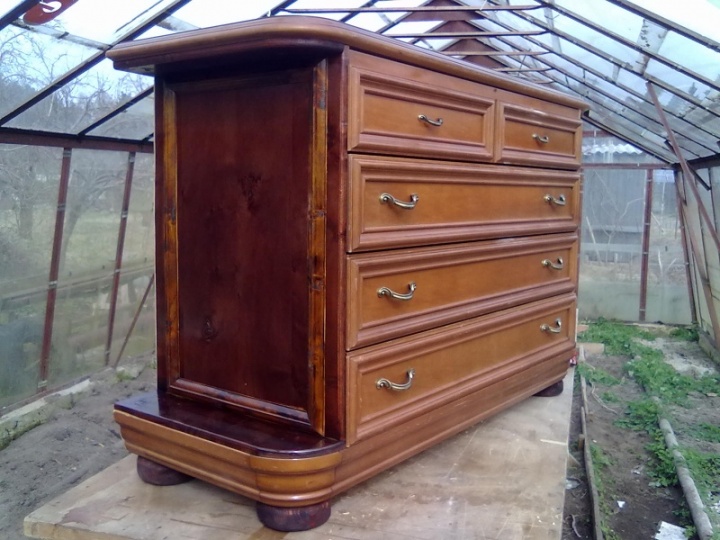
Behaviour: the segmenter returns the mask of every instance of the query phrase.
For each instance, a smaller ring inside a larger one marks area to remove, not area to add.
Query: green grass
[[[656,336],[652,333],[639,327],[601,318],[591,324],[587,330],[579,334],[578,339],[585,342],[595,342],[604,344],[606,354],[614,355],[635,356],[634,349],[637,344],[635,340],[640,339],[648,341],[653,341]]]
[[[604,370],[593,366],[584,362],[582,362],[577,365],[577,370],[578,374],[584,377],[589,384],[601,384],[605,386],[613,386],[619,384],[621,381]]]

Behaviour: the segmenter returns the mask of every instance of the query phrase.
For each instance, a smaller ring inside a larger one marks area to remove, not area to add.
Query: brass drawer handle
[[[564,194],[558,195],[560,196],[556,198],[548,194],[546,194],[543,198],[545,202],[559,206],[564,206],[568,203]]]
[[[532,133],[532,138],[542,144],[548,144],[550,140],[549,136],[541,136],[536,133]]]
[[[443,125],[443,119],[439,117],[435,120],[433,120],[425,115],[421,113],[418,117],[418,119],[427,123],[433,126],[434,126],[438,127]]]
[[[560,334],[562,327],[562,323],[560,318],[555,319],[555,327],[551,327],[551,326],[547,324],[543,324],[540,326],[540,330],[547,333]]]
[[[394,383],[387,379],[381,378],[376,381],[376,389],[383,389],[385,388],[396,391],[404,391],[410,389],[412,385],[415,374],[415,369],[409,369],[406,374],[407,378],[407,382],[402,384]]]
[[[542,266],[551,268],[555,270],[562,270],[564,267],[564,263],[563,258],[559,257],[555,260],[558,262],[554,263],[549,259],[543,259],[541,262]]]
[[[390,203],[398,207],[409,210],[414,209],[417,204],[419,200],[419,196],[416,194],[410,194],[410,202],[401,201],[397,199],[388,193],[382,193],[380,196],[380,203]]]
[[[382,287],[378,289],[377,293],[379,297],[388,296],[394,299],[405,301],[411,300],[417,287],[416,282],[412,282],[408,284],[409,292],[405,294],[397,293],[386,287]]]

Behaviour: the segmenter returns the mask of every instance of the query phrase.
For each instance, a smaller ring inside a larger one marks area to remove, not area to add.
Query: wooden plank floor
[[[257,520],[253,501],[198,481],[171,487],[156,487],[143,484],[135,474],[135,456],[129,456],[31,514],[25,519],[25,532],[28,537],[55,540],[244,540],[266,540],[286,538],[301,540],[451,540],[474,539],[531,540],[561,538],[572,380],[571,372],[565,380],[565,390],[561,396],[553,398],[531,398],[358,486],[333,500],[331,520],[319,528],[301,533],[282,533],[264,528]]]

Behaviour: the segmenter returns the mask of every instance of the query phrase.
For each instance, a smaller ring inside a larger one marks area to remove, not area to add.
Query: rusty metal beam
[[[641,257],[640,289],[639,312],[639,322],[646,322],[647,306],[648,273],[649,271],[649,253],[652,213],[653,191],[653,171],[648,169],[646,172],[646,178],[645,201],[642,238]]]
[[[665,154],[665,150],[659,152],[654,149],[655,145],[650,146],[646,143],[640,143],[636,142],[631,134],[623,133],[623,131],[615,126],[609,126],[590,116],[585,116],[583,120],[599,128],[624,141],[626,141],[658,159],[666,163],[673,163],[672,159]]]
[[[330,8],[291,8],[281,10],[287,13],[296,14],[362,13],[402,13],[469,12],[498,11],[526,11],[538,9],[539,5],[486,5],[482,6],[432,6],[400,7],[390,6],[384,7],[370,6],[366,7]]]
[[[549,53],[549,51],[525,51],[527,50],[520,51],[516,50],[508,51],[497,50],[489,51],[462,51],[445,49],[438,51],[448,55],[475,56],[538,56]]]
[[[672,166],[666,164],[644,163],[583,163],[583,169],[613,169],[622,170],[672,170]]]
[[[54,318],[57,295],[57,288],[64,227],[66,205],[70,174],[72,152],[71,148],[64,148],[59,182],[56,215],[50,265],[49,273],[43,337],[40,354],[38,390],[42,391],[46,389],[48,385],[50,356],[52,345],[52,339]]]
[[[676,200],[681,242],[684,256],[684,264],[686,276],[686,284],[688,291],[688,296],[690,305],[691,321],[694,324],[698,322],[697,309],[694,292],[692,270],[690,264],[690,255],[688,247],[687,234],[683,209],[683,200],[677,195]],[[676,172],[674,172],[674,181],[677,186],[678,181]]]
[[[79,149],[106,150],[145,153],[153,153],[153,143],[133,140],[94,136],[84,136],[80,137],[76,135],[9,128],[0,128],[0,144],[12,144],[57,147]]]
[[[494,68],[494,71],[510,73],[515,72],[544,72],[549,71],[553,68],[547,67],[538,68],[524,67],[513,68],[511,67],[505,67],[503,68]]]
[[[155,277],[155,273],[153,273],[150,278],[148,284],[139,304],[123,342],[123,343],[112,366],[113,368],[117,368],[129,340],[140,316],[142,309],[145,304],[154,284]]]
[[[678,145],[674,134],[668,123],[663,109],[652,83],[647,82],[648,93],[652,98],[659,116],[667,132],[669,142],[679,161],[683,174],[684,185],[689,187],[695,199],[700,217],[701,232],[707,230],[717,250],[720,254],[720,241],[713,221],[710,217],[701,198],[695,182],[695,176],[681,152]],[[712,289],[707,269],[697,265],[710,315],[715,344],[720,338],[720,326],[718,322],[717,312],[712,293]],[[691,231],[689,236],[693,253],[700,253],[701,246],[695,245]],[[683,200],[677,180],[676,185],[678,192],[678,200]],[[707,255],[702,258],[707,262]]]
[[[105,365],[108,366],[110,362],[110,358],[117,304],[124,247],[127,225],[131,191],[136,155],[134,152],[129,152],[128,157],[122,204],[116,251],[115,263],[111,290],[110,295],[110,304],[108,322],[108,329],[105,352]]]
[[[491,38],[507,36],[518,36],[522,37],[528,35],[538,35],[546,33],[544,30],[530,31],[483,31],[453,32],[446,32],[440,31],[436,32],[431,30],[427,32],[392,34],[383,34],[383,36],[401,39],[414,38],[420,38],[424,39],[433,38],[447,38],[452,39],[475,38]]]

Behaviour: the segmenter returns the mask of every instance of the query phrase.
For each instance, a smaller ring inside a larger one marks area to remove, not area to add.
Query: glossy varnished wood
[[[522,310],[506,310],[475,319],[470,319],[448,326],[351,352],[348,356],[349,369],[348,388],[348,442],[389,429],[411,417],[419,415],[490,384],[494,380],[516,376],[532,365],[557,355],[562,351],[571,356],[574,346],[575,317],[574,310],[575,295],[564,295],[553,299],[524,305]],[[377,386],[377,380],[387,379],[396,383],[406,383],[410,369],[414,374],[410,387],[401,391]],[[543,331],[543,325],[558,326],[559,333]]]
[[[443,161],[352,155],[350,159],[352,210],[349,225],[350,251],[358,251],[455,242],[466,240],[574,231],[577,227],[579,212],[579,175],[573,172],[481,165]],[[407,203],[414,194],[419,199],[413,209],[405,209],[381,200],[385,192]],[[566,205],[558,206],[548,202],[546,196],[566,199]]]
[[[348,257],[348,291],[354,301],[348,305],[347,346],[349,350],[467,318],[575,290],[577,269],[577,235],[565,234],[460,244],[434,248],[421,248],[355,255]],[[410,300],[401,300],[377,293],[382,288],[388,288],[397,293],[408,293],[411,282],[417,286]],[[556,264],[562,259],[561,267],[551,268],[546,261]]]
[[[343,24],[316,18],[290,17],[255,21],[122,45],[108,53],[118,67],[156,74],[157,130],[158,392],[117,403],[115,414],[128,450],[153,463],[257,499],[259,516],[266,525],[283,530],[308,529],[329,516],[329,500],[338,493],[490,415],[562,380],[574,351],[574,320],[579,212],[580,102],[570,97]],[[418,288],[405,300],[377,294],[384,286],[403,295],[411,282]],[[410,210],[381,200],[383,193],[418,203]]]

